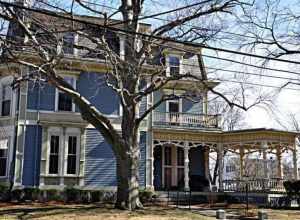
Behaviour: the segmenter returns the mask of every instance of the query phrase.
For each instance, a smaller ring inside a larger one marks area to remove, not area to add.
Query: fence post
[[[217,210],[216,213],[216,219],[223,220],[227,219],[226,218],[226,214],[225,211],[220,209],[221,210]]]
[[[268,215],[266,211],[262,210],[259,210],[258,213],[258,219],[261,220],[267,220],[268,219]]]

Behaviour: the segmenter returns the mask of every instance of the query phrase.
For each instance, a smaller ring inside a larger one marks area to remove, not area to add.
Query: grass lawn
[[[145,209],[134,212],[122,211],[113,209],[112,206],[106,205],[76,205],[54,204],[29,203],[19,204],[8,204],[0,203],[0,220],[25,219],[57,220],[102,220],[100,219],[109,220],[123,220],[127,219],[134,220],[205,220],[211,220],[215,219],[214,214],[216,209],[207,207],[193,207],[192,211],[188,210],[156,206],[149,207],[145,207]],[[269,215],[269,219],[276,220],[300,220],[300,210],[284,210],[274,209],[276,210],[266,209]],[[235,215],[238,213],[244,213],[244,209],[240,207],[229,207],[225,208],[227,215],[233,214]],[[257,209],[252,209],[250,212],[257,213]]]
[[[0,220],[5,219],[11,220],[12,219],[30,219],[53,220],[69,220],[73,219],[77,220],[102,220],[100,219],[109,220],[123,220],[127,219],[134,220],[191,220],[211,220],[215,218],[205,216],[196,212],[192,212],[188,210],[180,210],[172,208],[153,206],[155,207],[145,207],[145,209],[141,210],[131,213],[127,211],[122,211],[113,209],[112,206],[96,205],[72,205],[44,204],[30,203],[28,204],[17,205],[7,204],[0,204]]]

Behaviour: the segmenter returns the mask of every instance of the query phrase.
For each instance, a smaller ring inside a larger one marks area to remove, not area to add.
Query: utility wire
[[[81,23],[98,26],[112,30],[128,33],[132,34],[132,31],[129,31],[116,28],[108,27],[98,24],[74,18],[68,17],[58,14],[47,11],[42,11],[35,9],[29,8],[27,7],[14,4],[0,1],[0,4],[6,5],[8,6],[15,7],[35,12],[52,16],[59,17],[65,19],[74,21],[74,20]],[[172,39],[168,39],[155,36],[151,36],[146,34],[134,32],[136,34],[154,38],[166,41],[169,41],[184,44],[196,46],[201,48],[201,45],[188,42],[184,42],[178,41]],[[261,68],[263,67],[261,67],[250,64],[241,63],[242,62],[227,59],[210,56],[206,55],[202,55],[202,56],[206,56],[212,58],[220,59],[232,62],[238,62],[242,64],[246,65],[250,65],[254,67]],[[256,84],[252,83],[252,85],[256,85],[269,87],[281,89],[289,89],[296,90],[298,89],[288,88],[284,88],[273,86],[260,84]],[[269,68],[262,68],[264,69],[268,69],[268,70],[285,72],[292,73],[296,73],[294,72],[288,71],[275,69]],[[228,80],[222,80],[224,81],[249,84],[250,83],[236,81]],[[175,49],[181,50],[181,48],[177,48]]]
[[[201,28],[197,26],[189,24],[182,24],[182,26],[185,26],[195,28],[199,30],[208,31],[216,31],[241,37],[249,38],[253,39],[257,39],[257,37],[243,34],[226,31],[220,30],[216,30],[204,28]],[[162,21],[171,22],[173,21],[165,18],[159,18],[154,15],[156,14],[154,14],[145,16],[139,18],[139,22],[141,20],[147,19],[152,19]],[[117,8],[113,7],[103,4],[91,2],[85,1],[81,1],[88,4],[90,4],[107,8],[115,10],[120,10]],[[280,43],[283,43],[296,46],[299,46],[299,44],[286,42],[276,40]],[[273,42],[273,41],[269,39],[265,39],[268,40],[266,41]]]
[[[0,4],[10,7],[15,7],[17,8],[35,12],[61,18],[68,20],[74,21],[85,24],[90,25],[92,25],[118,32],[126,33],[134,35],[138,35],[147,38],[159,40],[167,42],[171,42],[193,47],[198,48],[204,48],[216,51],[220,51],[222,52],[241,55],[246,56],[253,57],[266,60],[269,60],[299,65],[300,63],[299,61],[294,61],[277,58],[272,58],[260,55],[253,54],[244,52],[229,50],[229,49],[214,47],[186,41],[180,41],[170,38],[162,37],[134,31],[126,30],[118,28],[112,27],[108,27],[107,25],[103,25],[80,19],[76,18],[72,16],[68,17],[60,14],[48,11],[42,11],[38,9],[30,8],[25,6],[17,5],[17,4],[0,1]]]
[[[211,0],[206,0],[204,1],[199,2],[192,4],[191,4],[181,7],[166,11],[150,15],[141,17],[142,18],[135,19],[135,21],[137,21],[151,18],[167,14],[174,12],[180,11],[186,9],[203,4],[204,4],[210,1]],[[110,23],[109,25],[118,25],[123,24],[129,22],[129,20],[124,20],[126,21],[122,21],[114,23]]]

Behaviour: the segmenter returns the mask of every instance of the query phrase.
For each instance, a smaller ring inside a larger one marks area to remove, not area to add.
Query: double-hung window
[[[73,175],[77,174],[77,156],[78,152],[77,150],[78,140],[77,136],[70,136],[72,135],[68,136],[67,147],[67,174],[73,174]]]
[[[6,176],[7,166],[8,147],[8,140],[6,139],[2,139],[4,140],[0,140],[0,177]]]
[[[180,58],[176,56],[169,56],[169,70],[170,76],[175,76],[180,74]]]
[[[1,112],[1,116],[9,116],[11,111],[11,91],[12,91],[10,86],[8,85],[3,85],[2,90],[2,100],[1,104],[2,104]]]
[[[66,33],[63,37],[63,49],[62,47],[64,54],[74,54],[74,50],[75,34],[73,33]]]
[[[58,90],[57,95],[57,111],[65,111],[74,112],[75,110],[75,105],[73,102],[71,97],[63,92]],[[75,77],[68,76],[63,78],[65,79],[64,80],[70,84],[74,88],[76,88],[76,81]]]
[[[60,136],[56,135],[51,135],[50,137],[50,141],[49,158],[49,168],[48,173],[51,174],[59,174],[59,155],[60,149],[59,151],[60,145]]]

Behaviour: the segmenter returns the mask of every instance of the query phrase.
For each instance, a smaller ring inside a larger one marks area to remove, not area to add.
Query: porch
[[[198,114],[193,113],[171,112],[160,112],[156,111],[154,112],[153,113],[153,126],[156,127],[182,128],[198,129],[205,128],[215,129],[219,129],[218,120],[219,122],[219,117],[218,115]]]
[[[284,192],[283,182],[285,178],[292,179],[298,179],[297,152],[295,140],[297,133],[281,131],[270,129],[254,129],[229,132],[213,131],[201,131],[195,132],[155,129],[153,135],[151,167],[152,175],[150,175],[150,186],[156,190],[188,190],[201,192],[218,190],[220,192],[245,192],[247,190],[254,193],[259,192],[269,193]],[[224,172],[224,160],[226,152],[234,153],[238,159],[237,163],[239,167],[238,175],[233,178],[228,178]],[[246,164],[248,156],[254,154],[263,161],[260,175],[253,175],[249,172],[250,168]],[[212,154],[216,154],[219,161],[217,186],[213,186],[209,181],[209,176],[212,171]],[[292,173],[289,177],[283,175],[282,155],[287,152],[291,153]],[[273,158],[275,166],[273,176],[270,175],[270,169],[265,163],[271,155]]]

